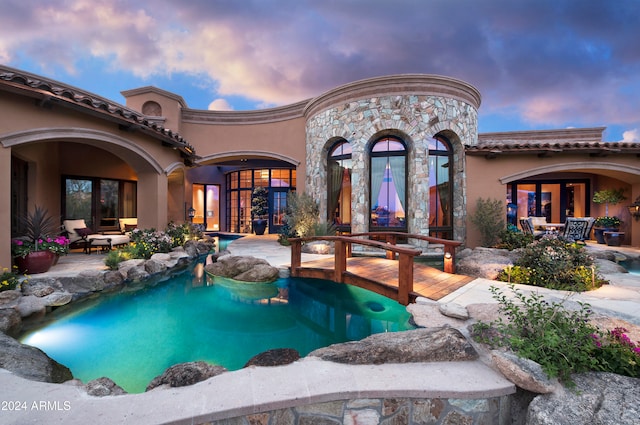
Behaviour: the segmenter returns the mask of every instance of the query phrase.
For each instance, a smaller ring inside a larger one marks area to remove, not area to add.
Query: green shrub
[[[335,236],[337,232],[334,224],[326,222],[318,222],[313,225],[312,232],[312,236]]]
[[[136,258],[149,259],[154,253],[165,253],[170,252],[173,247],[172,242],[172,238],[164,232],[152,229],[134,229],[131,234],[131,243],[127,246],[126,250],[131,254],[132,258]]]
[[[285,216],[285,220],[292,232],[301,237],[313,236],[314,229],[319,221],[319,207],[316,201],[308,193],[289,192],[287,195],[287,207]]]
[[[109,251],[105,259],[105,265],[111,270],[118,270],[118,265],[122,262],[133,258],[131,254],[126,247],[122,249],[113,250]]]
[[[494,246],[498,243],[500,234],[505,228],[505,210],[504,203],[495,199],[488,199],[478,198],[476,205],[476,212],[470,215],[471,222],[477,227],[481,235],[481,245],[487,247]]]
[[[527,358],[539,363],[548,376],[557,377],[567,384],[572,385],[571,374],[595,370],[610,372],[636,377],[640,377],[640,348],[625,335],[626,330],[620,328],[604,333],[589,321],[592,312],[588,304],[578,303],[580,308],[576,310],[568,310],[559,302],[548,303],[540,294],[532,293],[527,296],[510,284],[513,297],[509,297],[493,285],[490,289],[493,298],[499,302],[501,312],[505,315],[489,323],[479,322],[474,325],[472,335],[477,341],[488,344],[493,347],[505,347],[510,349],[521,357]]]
[[[591,258],[583,247],[575,243],[569,243],[554,236],[546,236],[524,247],[520,258],[515,262],[513,267],[508,267],[499,273],[497,280],[513,283],[525,284],[561,290],[582,291],[596,289],[606,282],[598,274]]]
[[[507,228],[500,232],[499,237],[499,241],[495,248],[503,249],[512,250],[525,247],[534,241],[533,235],[525,233],[521,231],[515,226],[511,224],[508,224]]]

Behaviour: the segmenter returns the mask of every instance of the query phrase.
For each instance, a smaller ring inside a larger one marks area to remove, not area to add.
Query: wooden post
[[[399,255],[398,268],[399,266],[398,275],[398,302],[404,305],[409,305],[409,295],[413,290],[413,255],[400,253]]]
[[[334,245],[335,254],[334,277],[333,281],[343,283],[344,281],[343,274],[346,270],[347,260],[347,252],[346,245],[349,243],[337,238]]]
[[[301,240],[292,240],[291,243],[291,276],[295,277],[299,276],[299,270],[301,263]]]

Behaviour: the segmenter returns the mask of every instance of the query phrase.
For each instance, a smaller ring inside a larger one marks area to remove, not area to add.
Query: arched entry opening
[[[283,225],[287,204],[287,194],[291,191],[295,191],[298,183],[296,170],[297,162],[291,158],[264,152],[232,152],[204,158],[198,162],[199,167],[187,171],[187,179],[191,187],[191,203],[195,210],[194,222],[198,222],[202,216],[202,224],[209,230],[217,230],[236,233],[252,233],[251,197],[255,187],[265,187],[268,191],[268,233],[279,233]]]

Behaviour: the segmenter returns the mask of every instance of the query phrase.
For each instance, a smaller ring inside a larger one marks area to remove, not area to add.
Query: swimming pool
[[[340,342],[361,339],[374,333],[412,329],[405,307],[392,300],[360,288],[324,280],[288,278],[269,284],[245,284],[222,278],[209,278],[202,273],[203,261],[163,282],[159,280],[137,290],[127,289],[54,312],[48,318],[50,322],[23,335],[21,342],[40,348],[55,360],[70,368],[75,377],[86,382],[106,375],[130,393],[143,392],[152,379],[174,364],[201,360],[233,370],[240,369],[254,355],[273,348],[295,348],[303,356],[317,348]]]

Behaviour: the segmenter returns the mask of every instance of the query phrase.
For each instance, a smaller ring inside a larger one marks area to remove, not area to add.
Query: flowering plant
[[[0,279],[0,292],[8,290],[12,290],[16,288],[19,282],[17,271],[17,266],[13,266],[13,270],[5,267],[1,268]]]
[[[48,214],[47,210],[36,206],[33,212],[28,214],[21,219],[20,223],[23,230],[23,236],[12,240],[12,254],[15,256],[25,257],[32,252],[48,250],[58,254],[67,254],[69,241],[66,237],[55,237],[49,236],[57,233],[58,227],[54,221],[53,217]]]
[[[58,236],[54,238],[50,237],[40,238],[34,241],[32,241],[25,239],[16,239],[12,240],[12,253],[14,257],[25,257],[31,252],[48,250],[58,255],[66,255],[69,250],[69,239],[64,236]]]
[[[618,327],[602,335],[595,333],[592,336],[595,344],[598,349],[595,354],[599,364],[599,369],[603,371],[609,371],[615,373],[633,377],[640,377],[640,342],[636,343],[632,342],[626,333],[628,330],[622,327]]]

